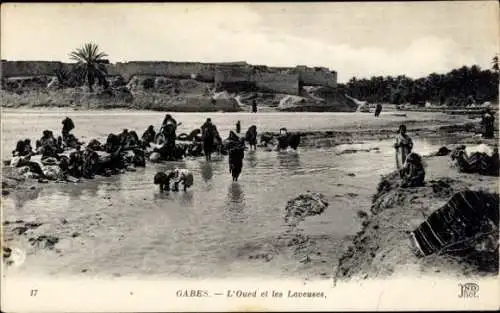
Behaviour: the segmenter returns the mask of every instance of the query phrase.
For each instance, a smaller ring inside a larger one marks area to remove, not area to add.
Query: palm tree
[[[106,76],[107,74],[107,70],[105,64],[108,60],[104,59],[108,55],[103,52],[100,52],[97,44],[91,43],[86,43],[81,47],[70,53],[70,58],[77,62],[76,69],[82,77],[87,80],[88,85],[91,92],[93,91],[93,86],[97,78],[99,84],[102,85],[107,86]]]
[[[499,71],[499,60],[498,56],[494,56],[492,60],[493,65],[492,68],[494,71],[494,72],[498,73]]]

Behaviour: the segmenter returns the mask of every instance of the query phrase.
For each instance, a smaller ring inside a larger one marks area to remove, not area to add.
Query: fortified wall
[[[106,64],[109,76],[121,76],[127,82],[135,75],[162,76],[183,79],[194,79],[206,82],[212,82],[217,86],[236,84],[247,84],[259,89],[277,93],[298,94],[300,86],[322,86],[335,88],[337,84],[337,73],[323,67],[310,68],[305,66],[289,67],[272,67],[251,65],[244,62],[222,63],[173,62],[154,61],[150,62],[140,61]],[[2,78],[45,76],[54,76],[56,71],[62,69],[70,70],[74,64],[51,61],[10,61],[2,60],[0,74]]]

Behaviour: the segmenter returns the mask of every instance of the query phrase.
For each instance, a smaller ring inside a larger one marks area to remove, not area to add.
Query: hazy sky
[[[338,71],[339,81],[344,81],[353,76],[389,75],[404,74],[415,77],[435,72],[444,72],[457,66],[477,64],[483,67],[490,67],[492,57],[499,51],[499,11],[497,1],[447,1],[443,2],[337,3],[203,3],[111,4],[5,4],[1,6],[1,58],[11,60],[52,60],[69,61],[68,53],[85,42],[94,41],[108,54],[111,62],[151,60],[220,62],[237,61],[274,66],[293,66],[297,65],[322,66]]]

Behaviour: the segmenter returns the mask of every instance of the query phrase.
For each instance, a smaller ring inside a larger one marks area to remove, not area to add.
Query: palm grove
[[[435,104],[453,106],[464,106],[474,103],[497,102],[499,90],[499,69],[498,58],[496,55],[492,61],[492,69],[481,69],[478,65],[460,67],[445,74],[433,73],[425,77],[413,79],[403,75],[395,76],[377,76],[366,79],[351,78],[346,84],[339,84],[339,88],[345,93],[355,98],[371,102],[402,104],[407,103],[423,105],[426,101]]]
[[[358,99],[373,102],[401,104],[406,103],[423,104],[427,101],[436,104],[452,106],[463,106],[473,103],[482,103],[486,101],[494,102],[498,101],[499,73],[498,55],[492,59],[492,69],[482,69],[476,65],[455,69],[445,74],[432,73],[426,77],[415,79],[403,75],[395,76],[376,76],[366,79],[351,78],[347,83],[338,85],[340,91]],[[74,87],[86,84],[92,92],[96,83],[106,89],[109,85],[106,78],[107,72],[105,64],[109,63],[104,52],[100,51],[98,45],[92,43],[88,43],[70,53],[70,58],[77,63],[70,71],[62,69],[56,72],[61,87]]]

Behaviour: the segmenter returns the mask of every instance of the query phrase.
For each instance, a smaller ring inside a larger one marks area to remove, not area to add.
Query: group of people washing
[[[61,136],[55,137],[52,131],[44,130],[40,139],[36,141],[36,148],[32,149],[30,140],[17,141],[16,149],[12,152],[13,157],[10,161],[11,166],[19,168],[21,173],[43,180],[64,180],[73,181],[83,178],[91,179],[96,175],[108,176],[138,167],[145,166],[145,151],[141,142],[135,132],[124,129],[119,135],[109,133],[105,145],[93,138],[82,150],[83,144],[70,132],[76,127],[70,118],[66,117],[62,122],[63,126]],[[33,161],[36,156],[40,158],[39,162]]]
[[[195,129],[189,134],[176,135],[177,128],[180,124],[168,113],[164,119],[158,133],[151,124],[140,139],[135,131],[124,129],[118,134],[108,134],[105,144],[93,139],[85,145],[76,138],[71,132],[76,128],[72,118],[66,117],[62,122],[62,128],[61,135],[56,137],[51,130],[44,130],[40,139],[36,141],[35,149],[32,148],[30,139],[18,141],[9,165],[17,168],[20,173],[26,176],[43,180],[54,180],[77,181],[81,178],[91,179],[96,175],[108,176],[128,171],[133,171],[137,167],[145,167],[147,158],[153,162],[164,160],[170,161],[179,160],[187,156],[204,156],[208,162],[214,152],[228,156],[229,168],[233,181],[237,181],[243,168],[243,162],[247,141],[251,149],[255,150],[257,145],[257,129],[255,125],[250,126],[244,136],[240,135],[241,131],[241,121],[237,122],[236,131],[230,130],[228,138],[223,140],[215,124],[208,118],[199,129]],[[183,183],[185,188],[189,188],[193,182],[191,174],[185,169],[178,169],[166,175],[168,181],[173,180],[178,184]],[[284,127],[277,143],[278,149],[285,149],[289,146],[296,149],[300,141],[299,135],[289,134]],[[272,140],[272,136],[265,134],[260,138],[265,146]],[[155,184],[166,180],[160,175]],[[164,182],[160,190],[166,190]],[[171,190],[179,190],[176,186]]]
[[[150,161],[155,162],[162,160],[175,160],[177,156],[181,157],[186,155],[191,156],[196,156],[204,154],[206,161],[212,161],[211,157],[214,152],[220,155],[228,155],[229,171],[232,176],[232,181],[237,181],[242,171],[246,145],[248,142],[250,150],[256,150],[258,137],[257,128],[255,125],[250,126],[244,136],[241,136],[241,122],[237,120],[235,131],[231,130],[228,137],[224,140],[221,137],[217,128],[209,117],[199,129],[193,130],[189,135],[185,133],[176,136],[176,129],[179,124],[173,119],[171,115],[167,114],[162,124],[160,131],[156,134],[152,125],[149,126],[142,138],[146,146],[151,148]],[[160,192],[167,191],[179,191],[179,184],[183,184],[184,190],[187,190],[193,183],[193,175],[189,170],[177,168],[167,173],[163,172],[157,172],[153,179],[154,184],[159,185]],[[300,136],[297,134],[289,134],[285,128],[281,128],[278,139],[277,150],[283,150],[290,147],[296,150],[300,142]],[[273,139],[272,135],[264,134],[261,138],[262,146],[267,146]],[[188,142],[184,144],[177,143],[176,140]],[[170,189],[171,181],[174,181],[174,187]]]
[[[435,155],[442,156],[450,154],[451,165],[457,168],[459,172],[466,173],[477,173],[482,175],[499,176],[499,158],[498,147],[492,148],[483,144],[468,150],[464,144],[457,147],[452,151],[443,146]],[[401,179],[401,187],[419,187],[424,185],[425,177],[425,170],[421,156],[413,151],[413,142],[407,133],[407,129],[405,125],[400,125],[398,134],[395,140],[394,146],[396,153],[396,166],[399,171]],[[486,123],[484,116],[482,121],[483,131],[483,138],[493,138],[493,114],[488,111],[486,118]]]

